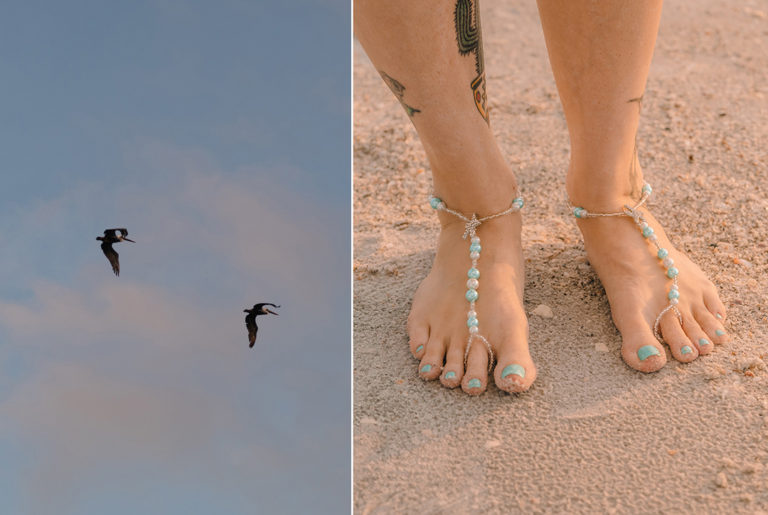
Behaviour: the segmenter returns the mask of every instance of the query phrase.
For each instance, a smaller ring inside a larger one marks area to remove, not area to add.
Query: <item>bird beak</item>
[[[271,314],[278,315],[278,313],[276,313],[268,309],[266,309],[267,312]]]
[[[123,238],[125,241],[134,242],[136,241],[129,239],[125,237]]]
[[[250,311],[249,309],[244,309],[243,311],[247,313],[251,312]]]

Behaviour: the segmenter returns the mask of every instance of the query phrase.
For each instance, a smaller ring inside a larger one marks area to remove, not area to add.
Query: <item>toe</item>
[[[712,288],[704,292],[704,302],[707,309],[721,324],[724,323],[727,315],[725,306],[720,299],[716,289],[713,285]]]
[[[674,312],[669,311],[662,319],[660,323],[660,331],[672,354],[675,359],[681,362],[691,362],[699,356],[698,347],[693,343]],[[691,316],[689,325],[696,325]],[[684,318],[684,325],[687,323]]]
[[[426,380],[432,380],[436,378],[440,375],[445,353],[445,340],[441,338],[430,338],[427,344],[418,369],[420,377]]]
[[[730,339],[721,322],[714,316],[710,310],[702,307],[694,312],[694,316],[699,325],[706,334],[708,341],[718,344],[727,343]]]
[[[620,331],[623,336],[621,353],[625,363],[632,368],[645,373],[655,372],[666,364],[666,354],[663,348],[653,334],[652,328],[648,324],[641,316],[637,316],[633,321],[625,320]]]
[[[671,352],[673,357],[678,361],[685,363],[689,363],[700,356],[699,346],[696,343],[701,336],[701,329],[694,318],[690,315],[683,315],[683,326],[680,325],[680,321],[673,313],[668,316],[665,316],[661,323],[661,333]]]
[[[495,383],[499,389],[512,393],[517,393],[525,391],[529,388],[536,378],[536,369],[529,355],[527,345],[523,342],[510,342],[509,345],[502,345],[499,349],[498,362],[495,367],[494,376]]]
[[[461,382],[462,388],[465,392],[471,395],[478,395],[484,393],[487,387],[488,369],[488,362],[489,356],[486,348],[482,341],[475,339],[470,347],[465,374]]]
[[[683,329],[686,335],[701,356],[711,353],[713,349],[713,347],[707,335],[693,315],[683,315]]]
[[[453,339],[450,343],[446,354],[445,365],[440,380],[443,385],[449,388],[455,388],[460,384],[464,374],[464,365],[463,361],[464,357],[465,341],[462,339]]]
[[[425,352],[425,351],[429,337],[429,328],[426,322],[416,321],[413,317],[409,317],[408,324],[409,346],[414,358],[421,359]]]

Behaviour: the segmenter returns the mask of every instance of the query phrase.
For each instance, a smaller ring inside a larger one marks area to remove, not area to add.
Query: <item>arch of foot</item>
[[[467,313],[467,325],[469,334],[464,355],[464,363],[466,368],[470,348],[474,340],[479,340],[486,346],[489,356],[488,371],[492,370],[495,358],[491,344],[480,332],[480,325],[475,306],[479,297],[480,273],[478,265],[482,249],[480,238],[477,234],[477,228],[485,221],[522,210],[525,202],[520,195],[514,198],[510,207],[502,212],[480,218],[475,214],[470,218],[457,211],[448,208],[440,198],[432,196],[429,201],[431,207],[435,210],[447,212],[459,218],[465,222],[465,231],[462,238],[470,240],[469,253],[471,265],[467,272],[467,277],[465,298],[469,303],[469,309]],[[525,369],[519,364],[510,364],[504,368],[501,374],[502,378],[512,375],[518,375],[522,380],[525,376]],[[478,389],[482,387],[482,381],[477,378],[472,378],[467,383],[468,389]]]
[[[659,326],[662,316],[672,309],[682,324],[682,318],[678,307],[680,296],[678,281],[679,270],[674,266],[674,261],[669,255],[669,251],[660,244],[654,230],[647,222],[639,208],[651,196],[652,188],[646,181],[641,190],[641,200],[633,207],[625,205],[622,212],[612,213],[591,213],[581,207],[573,207],[572,214],[579,219],[609,216],[626,216],[631,218],[638,227],[644,237],[653,244],[658,259],[665,270],[665,274],[672,282],[667,293],[668,304],[659,314],[654,323],[654,334],[660,342],[664,339],[659,330]],[[652,356],[659,355],[660,351],[655,346],[646,345],[638,349],[637,353],[639,360],[644,361]],[[680,349],[683,355],[693,352],[692,348],[686,345]],[[701,339],[708,344],[707,340]]]

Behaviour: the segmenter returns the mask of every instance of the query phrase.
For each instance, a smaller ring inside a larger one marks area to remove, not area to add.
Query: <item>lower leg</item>
[[[432,168],[435,193],[451,208],[463,213],[485,215],[508,208],[518,188],[513,173],[501,154],[490,129],[485,101],[484,69],[477,2],[472,0],[393,1],[355,0],[355,33],[372,62],[403,106],[418,133]],[[415,294],[409,321],[410,348],[420,361],[420,375],[426,379],[439,378],[448,387],[462,386],[469,394],[481,393],[486,388],[488,356],[481,345],[472,345],[465,369],[464,356],[468,334],[467,319],[468,303],[464,297],[470,260],[466,242],[461,238],[464,228],[452,215],[440,212],[442,228],[433,269]],[[485,223],[477,229],[484,246],[480,268],[483,274],[483,288],[476,309],[503,368],[514,361],[524,368],[524,373],[501,378],[498,371],[497,384],[508,390],[526,389],[536,376],[527,348],[527,325],[522,307],[523,265],[520,242],[520,215],[513,214]]]
[[[568,124],[571,146],[571,158],[566,185],[571,202],[592,212],[615,212],[639,199],[643,181],[637,157],[636,134],[643,94],[653,52],[662,6],[661,0],[643,2],[578,0],[537,0],[551,64]],[[610,301],[613,318],[623,337],[622,355],[629,365],[643,371],[658,370],[665,362],[665,353],[653,336],[652,326],[657,315],[666,305],[670,281],[660,267],[653,248],[640,235],[631,220],[621,217],[579,219],[589,259],[600,277]],[[676,359],[687,362],[712,350],[710,342],[721,343],[727,339],[715,314],[724,315],[724,308],[713,286],[695,264],[673,247],[652,215],[642,210],[660,243],[669,253],[679,271],[680,291],[679,307],[683,321],[682,326],[671,311],[662,317],[661,332]]]

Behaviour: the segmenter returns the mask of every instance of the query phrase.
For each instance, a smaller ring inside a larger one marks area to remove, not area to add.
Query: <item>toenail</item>
[[[452,379],[456,377],[456,373],[454,371],[450,371],[445,374],[445,379]]]
[[[470,379],[468,383],[468,388],[480,388],[482,385],[480,380],[478,379]]]
[[[505,378],[507,376],[512,374],[520,376],[521,378],[525,378],[525,369],[521,366],[517,364],[510,364],[503,369],[501,374],[501,378]]]
[[[718,336],[722,336],[726,334],[725,331],[718,329],[715,332],[716,335]]]
[[[637,352],[637,354],[640,360],[643,361],[652,356],[656,355],[660,355],[659,350],[655,347],[651,345],[647,345],[640,348]]]
[[[423,350],[424,346],[423,345],[419,345],[415,350],[416,353],[421,352],[419,351]]]
[[[430,371],[432,367],[433,366],[429,364],[425,364],[420,370],[421,373],[425,373]]]
[[[715,316],[717,318],[721,320],[722,320],[723,316],[719,313],[716,313]]]
[[[690,346],[686,345],[681,348],[681,354],[685,355],[686,354],[692,353],[692,349]]]
[[[709,345],[710,343],[707,339],[703,338],[702,338],[698,340],[699,345]]]

